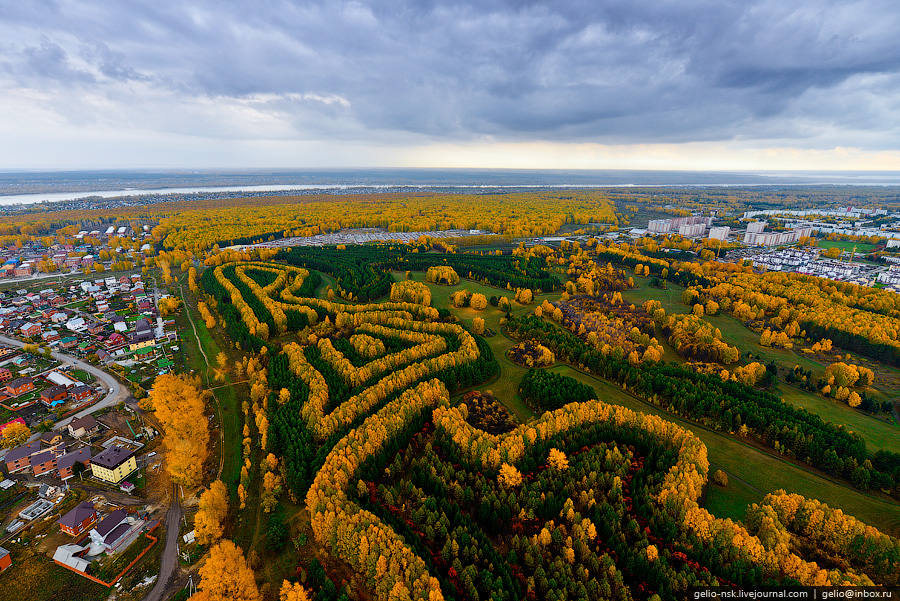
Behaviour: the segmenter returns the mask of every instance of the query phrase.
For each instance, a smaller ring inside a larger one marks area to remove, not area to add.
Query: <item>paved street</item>
[[[63,363],[92,374],[101,382],[108,391],[104,398],[86,409],[56,423],[55,429],[63,427],[74,419],[83,417],[106,407],[112,406],[131,397],[130,391],[122,386],[116,378],[96,367],[67,354],[54,352],[52,354],[53,358]],[[26,343],[16,339],[0,335],[0,342],[12,346],[23,348]]]

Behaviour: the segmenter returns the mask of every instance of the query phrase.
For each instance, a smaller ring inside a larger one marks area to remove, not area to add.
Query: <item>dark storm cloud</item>
[[[894,1],[730,0],[535,2],[378,1],[368,2],[208,1],[72,2],[8,3],[0,9],[1,60],[18,85],[93,86],[100,92],[116,82],[140,82],[185,100],[212,99],[248,102],[258,111],[274,111],[302,135],[369,138],[400,132],[454,140],[472,139],[625,142],[686,141],[765,137],[807,139],[829,129],[828,145],[845,133],[872,133],[875,146],[896,147],[899,124],[896,109],[900,47],[896,42],[900,8]]]

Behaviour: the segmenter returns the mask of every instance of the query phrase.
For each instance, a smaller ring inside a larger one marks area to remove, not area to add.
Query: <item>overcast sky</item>
[[[900,4],[895,0],[607,0],[519,2],[441,0],[353,2],[296,2],[272,0],[12,0],[0,2],[0,168],[421,166],[722,169],[900,169]]]

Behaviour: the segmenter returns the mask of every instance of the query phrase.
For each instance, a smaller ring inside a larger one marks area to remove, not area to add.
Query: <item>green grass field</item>
[[[471,328],[474,318],[479,317],[485,319],[485,327],[495,332],[494,336],[486,338],[500,366],[499,377],[474,389],[485,391],[490,390],[510,411],[513,415],[523,422],[534,417],[534,413],[527,407],[518,394],[518,386],[527,369],[511,362],[505,355],[516,343],[503,334],[499,322],[506,314],[490,305],[480,312],[470,308],[454,308],[449,301],[451,294],[463,288],[475,293],[482,293],[487,297],[504,295],[512,300],[515,296],[514,292],[488,286],[474,282],[463,280],[456,286],[445,286],[427,283],[432,293],[432,306],[439,308],[449,308],[466,326]],[[513,316],[524,315],[534,310],[535,304],[524,306],[513,302],[511,312]],[[560,293],[538,295],[538,305],[545,299],[558,300]],[[413,272],[413,280],[424,283],[424,272]],[[395,273],[395,279],[402,279],[405,274]]]
[[[184,309],[176,317],[176,322],[182,334],[179,339],[184,353],[187,368],[197,374],[207,374],[207,367],[198,345],[198,340],[210,362],[214,364],[218,353],[228,346],[219,343],[208,329],[196,308],[196,300],[187,286],[182,286],[185,297]],[[242,461],[241,449],[242,425],[236,387],[232,386],[222,386],[215,391],[222,413],[216,417],[218,422],[224,430],[224,464],[220,478],[228,485],[238,480]],[[190,311],[192,320],[197,332],[196,338],[186,311]],[[234,355],[229,358],[233,362],[238,355]],[[203,383],[207,384],[207,378],[203,376]],[[217,433],[213,432],[212,437],[217,439]]]
[[[786,384],[781,384],[777,394],[793,405],[802,407],[819,415],[825,420],[846,426],[848,430],[859,433],[866,441],[868,450],[872,452],[883,449],[900,453],[900,428],[895,421],[871,416],[861,411],[849,407],[846,403],[811,393]]]
[[[871,253],[875,248],[875,246],[871,244],[848,241],[833,241],[825,239],[819,239],[817,242],[817,247],[821,249],[835,248],[839,248],[843,251],[852,252],[855,246],[857,255]]]

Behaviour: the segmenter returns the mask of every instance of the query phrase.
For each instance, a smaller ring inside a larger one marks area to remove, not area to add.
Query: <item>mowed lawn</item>
[[[869,452],[873,453],[879,449],[883,449],[895,452],[900,452],[900,428],[895,421],[872,416],[851,407],[845,403],[837,400],[823,397],[782,383],[779,388],[779,395],[788,402],[795,406],[802,407],[821,416],[824,420],[843,425],[849,430],[860,434],[866,441]]]
[[[852,252],[855,246],[857,255],[862,254],[870,253],[875,249],[875,245],[864,243],[849,241],[843,241],[837,240],[833,241],[825,239],[821,239],[817,241],[816,246],[821,249],[837,248],[847,252]]]

